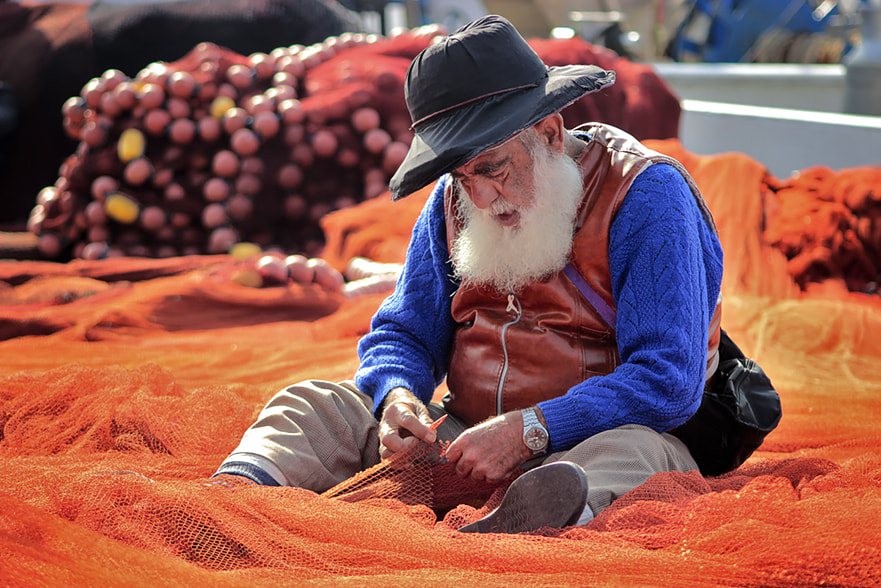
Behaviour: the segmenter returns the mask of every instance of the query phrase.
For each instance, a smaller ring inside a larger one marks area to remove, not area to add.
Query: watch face
[[[524,441],[527,446],[534,451],[542,450],[546,447],[548,440],[548,436],[545,430],[539,427],[533,427],[524,433]]]

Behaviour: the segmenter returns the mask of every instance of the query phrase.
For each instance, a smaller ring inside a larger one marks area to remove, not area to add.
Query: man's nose
[[[478,209],[488,209],[500,195],[497,187],[493,182],[483,179],[476,179],[471,181],[467,191],[472,202]]]

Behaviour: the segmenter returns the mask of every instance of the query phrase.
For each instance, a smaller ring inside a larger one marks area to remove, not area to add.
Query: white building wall
[[[777,177],[785,178],[800,170],[817,165],[838,169],[866,165],[881,165],[881,117],[841,114],[845,89],[844,67],[839,65],[753,64],[656,64],[655,69],[681,99],[680,139],[685,148],[697,154],[713,154],[731,151],[745,153],[763,164]]]

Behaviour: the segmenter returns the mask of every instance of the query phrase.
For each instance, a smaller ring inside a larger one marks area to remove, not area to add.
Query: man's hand
[[[512,411],[485,421],[465,431],[450,445],[445,454],[448,461],[456,464],[456,470],[459,475],[478,481],[485,481],[489,483],[498,483],[512,475],[532,454],[523,441],[523,419],[520,411]]]
[[[436,439],[436,431],[430,428],[432,420],[424,404],[411,392],[404,388],[395,388],[388,393],[384,402],[384,408],[379,429],[379,435],[381,443],[380,454],[383,459],[389,458],[394,454],[412,446],[421,440],[432,444]]]

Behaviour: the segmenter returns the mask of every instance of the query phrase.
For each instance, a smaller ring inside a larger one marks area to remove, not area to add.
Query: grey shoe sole
[[[574,463],[562,461],[538,467],[523,474],[512,483],[498,507],[486,517],[461,527],[458,532],[473,533],[528,533],[544,527],[561,528],[571,525],[577,522],[586,504],[588,487],[587,478],[583,469]]]

